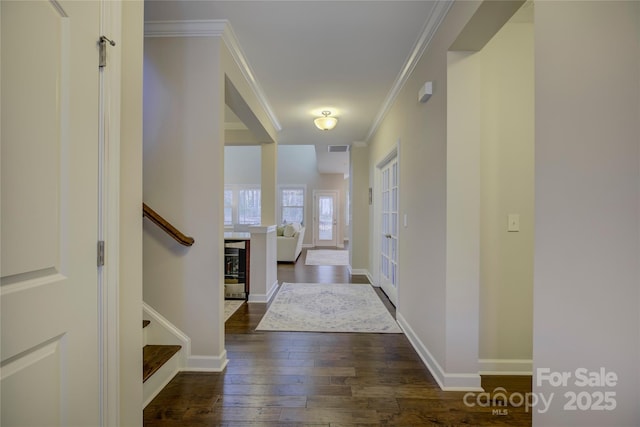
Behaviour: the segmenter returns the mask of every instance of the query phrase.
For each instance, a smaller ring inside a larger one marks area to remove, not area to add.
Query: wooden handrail
[[[156,212],[144,203],[143,204],[143,217],[146,217],[163,230],[179,243],[185,246],[192,246],[194,242],[194,238],[185,235],[172,225]]]

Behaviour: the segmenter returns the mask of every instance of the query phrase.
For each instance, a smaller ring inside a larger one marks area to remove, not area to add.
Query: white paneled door
[[[397,306],[398,264],[398,224],[399,216],[398,212],[399,208],[399,178],[398,161],[397,156],[394,156],[379,169],[381,179],[380,210],[380,252],[379,256],[380,270],[380,285],[393,304]]]
[[[1,23],[1,244],[0,287],[1,309],[1,426],[94,426],[100,424],[100,393],[98,269],[96,259],[98,233],[99,127],[99,85],[98,46],[101,2],[95,1],[2,1],[0,5]]]

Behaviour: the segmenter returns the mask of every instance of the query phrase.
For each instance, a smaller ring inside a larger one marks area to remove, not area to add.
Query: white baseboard
[[[480,375],[520,375],[531,376],[533,371],[533,363],[532,359],[479,359]]]
[[[278,288],[278,281],[276,280],[271,286],[266,294],[256,294],[250,293],[247,303],[268,303],[272,299],[276,292]]]
[[[309,248],[313,248],[316,246],[313,244],[304,244],[303,243],[302,248],[311,249]]]
[[[396,320],[403,330],[412,345],[442,390],[447,391],[483,391],[481,384],[481,376],[477,373],[446,373],[419,338],[401,314],[396,313]]]
[[[188,357],[187,364],[181,371],[200,372],[222,372],[228,364],[228,360],[226,354],[226,349],[218,356],[197,356],[191,355]]]
[[[363,275],[368,277],[369,279],[370,277],[370,275],[367,269],[352,269],[350,265],[349,267],[349,271],[351,275]]]

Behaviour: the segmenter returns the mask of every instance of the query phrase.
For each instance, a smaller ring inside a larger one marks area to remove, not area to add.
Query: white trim
[[[349,266],[349,271],[351,275],[362,275],[369,276],[369,273],[367,269],[352,269],[350,265]]]
[[[438,0],[435,4],[431,14],[427,19],[424,25],[421,33],[403,67],[397,77],[383,104],[366,136],[365,141],[368,143],[378,129],[384,118],[392,106],[395,99],[406,83],[426,49],[429,45],[438,28],[454,2],[453,0]]]
[[[481,384],[481,378],[479,373],[446,373],[427,348],[400,313],[396,312],[396,319],[408,339],[442,390],[447,391],[483,391]]]
[[[268,303],[273,297],[278,289],[278,281],[276,280],[270,287],[266,294],[260,294],[250,293],[247,303]]]
[[[374,217],[373,242],[374,253],[373,260],[373,272],[376,284],[384,290],[382,278],[380,272],[381,236],[380,232],[382,223],[381,206],[382,180],[382,169],[395,160],[397,165],[398,187],[398,208],[397,241],[396,264],[397,268],[396,272],[395,301],[388,295],[389,300],[399,309],[400,269],[400,236],[402,227],[400,226],[402,185],[401,180],[401,172],[400,151],[401,141],[399,137],[396,142],[382,159],[376,165],[374,173],[373,202],[373,219]]]
[[[105,266],[98,269],[101,279],[99,308],[100,312],[99,338],[101,347],[101,363],[102,371],[100,375],[101,387],[100,420],[102,426],[116,426],[120,424],[120,389],[119,300],[119,260],[120,232],[119,228],[120,210],[120,129],[121,105],[121,47],[119,43],[122,37],[122,1],[103,1],[101,3],[101,12],[100,35],[105,35],[116,42],[116,46],[108,46],[108,61],[106,67],[100,68],[100,89],[101,93],[100,120],[100,197],[99,205],[101,220],[98,240],[105,240]]]
[[[163,21],[149,21],[144,23],[144,37],[222,37],[226,27],[229,24],[227,20],[165,20]]]
[[[375,287],[379,287],[379,285],[374,283],[372,276],[368,270],[366,269],[352,269],[350,264],[349,267],[348,265],[350,275],[362,275],[366,276],[370,284]]]
[[[186,20],[184,21],[155,21],[145,22],[144,29],[145,37],[221,37],[241,71],[266,114],[275,130],[280,133],[282,128],[261,86],[257,80],[251,67],[245,56],[236,36],[228,20]]]
[[[480,375],[522,375],[531,376],[533,373],[533,363],[532,359],[479,359],[479,363]]]
[[[179,367],[187,366],[187,359],[191,354],[191,339],[159,313],[145,302],[142,305],[144,319],[151,320],[151,324],[147,328],[148,339],[151,344],[170,345],[181,345],[183,350],[181,353],[181,360]]]
[[[379,287],[379,285],[374,283],[373,277],[369,271],[366,271],[366,275],[368,279],[372,286],[377,287]]]
[[[224,349],[221,354],[217,356],[189,356],[185,367],[180,371],[195,372],[222,372],[226,367],[228,363],[226,352]]]

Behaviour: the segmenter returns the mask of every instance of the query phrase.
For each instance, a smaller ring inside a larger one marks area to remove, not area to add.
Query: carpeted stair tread
[[[181,345],[146,345],[143,349],[143,382],[144,382],[166,363],[171,357],[181,349]]]
[[[147,327],[151,322],[150,320],[144,320],[142,321],[143,327],[143,328]]]

